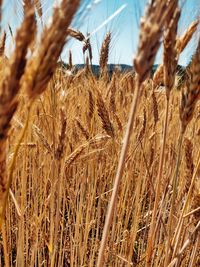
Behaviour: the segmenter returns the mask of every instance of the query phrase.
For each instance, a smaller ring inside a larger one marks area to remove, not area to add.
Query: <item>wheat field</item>
[[[181,11],[176,0],[165,1],[155,0],[150,3],[141,24],[138,51],[133,63],[135,72],[122,72],[115,70],[110,76],[107,66],[112,35],[108,32],[101,47],[99,76],[94,75],[91,65],[92,51],[90,40],[77,30],[70,28],[71,21],[78,8],[79,0],[61,1],[60,6],[55,7],[51,25],[43,28],[39,45],[36,41],[36,27],[35,13],[41,1],[36,1],[36,10],[31,1],[26,0],[24,7],[24,19],[15,37],[15,50],[9,58],[5,54],[5,44],[6,34],[2,35],[0,47],[0,205],[0,266],[30,267],[35,266],[60,266],[89,267],[100,266],[193,267],[200,265],[200,105],[200,44],[198,28],[198,20],[192,23],[182,36],[178,36],[177,27]],[[74,38],[83,43],[83,52],[87,62],[84,68],[75,73],[73,63],[73,55],[70,51],[67,67],[63,67],[58,61],[67,37]],[[176,72],[179,56],[188,44],[194,33],[198,34],[198,45],[183,76]],[[163,38],[163,64],[159,66],[154,75],[148,75],[151,71],[161,38]]]

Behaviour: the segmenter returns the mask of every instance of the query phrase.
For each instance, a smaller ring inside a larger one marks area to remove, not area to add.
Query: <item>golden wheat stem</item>
[[[106,219],[103,231],[103,235],[100,247],[97,264],[97,267],[101,267],[103,266],[104,258],[104,252],[110,227],[113,215],[114,209],[116,205],[118,191],[125,163],[125,160],[128,149],[129,142],[133,125],[134,120],[135,120],[137,108],[137,105],[139,101],[139,92],[141,84],[139,81],[139,77],[137,75],[137,79],[135,91],[134,98],[131,105],[130,113],[126,131],[120,156],[119,162],[116,175],[111,198],[106,217]]]
[[[166,102],[165,119],[164,123],[163,140],[161,148],[161,152],[160,157],[158,174],[157,179],[155,194],[155,200],[154,204],[153,211],[150,228],[149,233],[149,235],[147,249],[146,266],[150,266],[151,264],[152,253],[154,242],[155,236],[155,232],[156,218],[158,207],[160,197],[161,189],[161,180],[163,171],[164,159],[164,155],[166,144],[167,128],[168,124],[169,108],[169,98],[166,98]]]
[[[125,135],[121,151],[115,179],[111,200],[109,206],[103,231],[103,235],[102,239],[97,263],[97,267],[103,266],[103,261],[104,251],[113,214],[115,205],[116,205],[117,195],[125,163],[125,159],[127,152],[134,120],[135,120],[137,108],[137,105],[139,101],[139,91],[142,83],[148,76],[152,67],[157,51],[160,45],[160,40],[164,23],[171,15],[174,2],[170,2],[167,6],[163,1],[160,0],[156,1],[152,1],[149,6],[146,12],[146,16],[142,20],[141,22],[140,37],[137,56],[134,60],[134,64],[135,70],[137,74],[136,79],[136,85],[134,95],[129,114],[129,118]]]
[[[23,129],[20,136],[17,144],[14,151],[12,161],[9,170],[8,178],[8,182],[7,184],[5,196],[3,200],[2,208],[0,212],[0,229],[2,229],[2,226],[4,222],[5,212],[7,201],[9,193],[9,190],[11,186],[13,178],[13,174],[16,161],[19,149],[21,145],[21,143],[24,137],[27,130],[29,124],[29,120],[32,107],[33,103],[33,101],[31,101],[28,107],[28,109],[26,121]]]
[[[7,245],[8,244],[7,239],[6,230],[5,221],[3,225],[2,226],[2,230],[1,228],[2,234],[3,245],[4,261],[5,267],[9,267],[10,266],[9,263],[9,259]]]
[[[156,218],[161,191],[161,184],[163,172],[164,160],[166,144],[167,131],[168,125],[169,109],[169,105],[170,93],[174,85],[175,77],[175,72],[177,65],[177,52],[175,48],[174,48],[176,41],[177,28],[178,22],[180,16],[180,12],[177,1],[175,1],[174,10],[174,14],[168,27],[165,31],[164,38],[164,52],[163,57],[164,65],[163,70],[164,68],[164,81],[166,93],[166,99],[165,120],[164,125],[163,140],[161,148],[161,152],[159,164],[159,169],[157,179],[156,189],[156,193],[151,223],[148,240],[147,251],[147,256],[146,260],[147,266],[151,265],[152,254],[156,232],[154,225],[156,224]]]
[[[172,196],[171,207],[169,216],[168,225],[168,234],[166,250],[167,254],[166,252],[165,262],[164,266],[168,266],[171,256],[171,250],[170,252],[171,242],[172,232],[173,218],[175,207],[175,200],[177,192],[178,180],[179,170],[181,159],[181,155],[183,139],[184,133],[181,131],[178,142],[178,152],[177,161],[176,165],[175,174],[173,178],[172,185],[172,191],[173,189]]]
[[[168,266],[169,267],[177,266],[177,263],[180,258],[189,245],[193,242],[198,238],[199,238],[199,235],[198,234],[200,230],[200,221],[199,221],[196,226],[194,230],[190,233],[188,238],[184,243],[180,250],[175,257],[170,263]]]
[[[188,267],[192,267],[195,266],[195,262],[198,263],[198,257],[199,249],[200,235],[198,235],[196,239],[196,241],[194,245],[193,246],[192,253],[191,251],[191,256],[190,258]]]
[[[192,177],[191,183],[189,188],[187,196],[184,204],[182,210],[175,232],[174,236],[171,243],[172,243],[172,246],[175,245],[173,255],[177,249],[177,245],[181,231],[182,225],[183,220],[185,212],[187,211],[187,209],[192,192],[194,184],[195,184],[195,180],[200,166],[200,151],[199,149],[198,158],[198,159],[196,167]],[[176,241],[176,245],[175,243]]]
[[[17,202],[16,198],[15,198],[14,194],[10,188],[9,190],[9,194],[13,202],[18,216],[21,217],[22,213],[21,215],[21,210],[18,203]]]

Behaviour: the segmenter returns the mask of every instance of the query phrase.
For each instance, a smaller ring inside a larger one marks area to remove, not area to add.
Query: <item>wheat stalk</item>
[[[160,39],[162,34],[162,30],[166,19],[171,16],[171,13],[173,1],[168,5],[161,0],[157,0],[150,3],[145,16],[141,23],[139,43],[138,51],[135,59],[134,64],[137,75],[136,85],[134,98],[132,102],[130,111],[129,115],[129,119],[121,151],[116,175],[112,194],[108,209],[108,210],[104,227],[102,240],[101,242],[99,254],[98,256],[97,267],[103,266],[104,258],[104,252],[108,236],[108,232],[110,227],[113,215],[115,205],[116,205],[118,191],[120,182],[122,178],[123,171],[125,163],[125,159],[128,151],[129,143],[134,121],[135,119],[137,107],[139,100],[139,90],[143,81],[147,78],[149,74],[155,58],[157,51],[160,45]]]
[[[35,29],[35,25],[34,10],[30,9],[26,14],[23,22],[20,28],[17,33],[16,38],[16,47],[14,52],[9,63],[2,81],[0,85],[0,196],[0,217],[4,216],[3,215],[2,210],[2,206],[5,201],[5,196],[7,183],[6,172],[6,142],[11,120],[18,106],[17,95],[19,91],[20,87],[20,81],[25,69],[26,61],[26,56],[28,47],[32,39]]]
[[[183,224],[184,213],[187,212],[188,205],[193,191],[193,186],[194,188],[195,181],[198,171],[200,167],[200,151],[198,154],[197,160],[197,164],[191,180],[191,183],[188,191],[187,196],[182,209],[181,214],[179,218],[172,242],[172,246],[174,246],[174,249],[172,257],[173,258],[176,253],[179,241],[179,238],[181,234],[181,231]]]
[[[175,200],[177,192],[178,182],[179,170],[181,154],[182,143],[183,137],[187,127],[193,116],[194,111],[196,104],[200,97],[200,75],[199,77],[200,69],[200,39],[199,37],[198,45],[195,53],[190,64],[188,72],[189,77],[186,86],[186,92],[182,92],[182,96],[180,108],[180,115],[181,125],[179,141],[178,148],[178,154],[175,174],[172,182],[173,190],[171,203],[171,207],[169,217],[168,226],[170,234],[172,227],[173,217],[175,210]],[[174,245],[173,253],[168,253],[166,263],[167,265],[172,255],[173,258],[176,253],[178,245],[178,241],[180,236],[180,232],[182,219],[179,219],[179,223],[172,241],[172,245]],[[194,183],[193,178],[191,184]]]
[[[200,227],[200,221],[199,221],[192,232],[184,243],[181,248],[176,254],[174,258],[170,263],[168,266],[169,267],[177,266],[176,265],[177,263],[180,258],[184,252],[191,243],[195,243],[196,239],[198,239],[199,235]]]
[[[156,222],[156,216],[160,197],[161,187],[161,182],[163,173],[164,157],[166,147],[167,129],[168,125],[169,107],[170,93],[174,85],[177,65],[178,60],[177,57],[177,52],[175,47],[178,23],[180,15],[180,11],[178,7],[178,2],[177,0],[174,6],[174,14],[166,29],[164,33],[164,52],[163,56],[164,74],[164,80],[166,100],[166,105],[165,116],[163,136],[162,144],[161,148],[158,172],[156,183],[155,198],[151,223],[148,240],[148,256],[150,261],[150,255],[152,254],[152,250],[156,233],[155,234],[154,226]]]
[[[199,76],[200,70],[200,39],[199,37],[198,45],[195,53],[190,64],[187,69],[188,74],[188,78],[186,84],[186,90],[182,89],[182,96],[180,108],[180,115],[181,123],[182,133],[184,133],[187,127],[193,116],[194,111],[196,104],[200,97],[200,74]]]

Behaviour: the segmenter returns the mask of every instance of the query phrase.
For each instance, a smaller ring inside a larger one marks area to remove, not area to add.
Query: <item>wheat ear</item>
[[[72,70],[73,68],[73,61],[72,52],[73,51],[69,50],[69,58],[68,56],[69,60],[68,59],[69,63],[68,62],[69,66],[69,70]]]
[[[176,49],[179,57],[180,55],[188,44],[189,42],[192,38],[197,29],[199,22],[199,20],[195,20],[197,21],[192,22],[184,34],[177,39],[176,44]],[[164,67],[162,63],[158,68],[154,74],[153,78],[154,86],[158,86],[164,82]]]
[[[64,46],[66,42],[66,38],[68,34],[66,30],[69,26],[77,9],[79,5],[79,0],[73,0],[65,1],[63,0],[60,5],[60,6],[55,8],[53,16],[52,23],[49,28],[45,28],[42,34],[40,44],[38,49],[28,63],[24,77],[24,87],[26,87],[30,98],[35,98],[45,90],[49,81],[53,74],[55,70],[57,65],[57,61]]]
[[[108,62],[109,54],[111,39],[111,33],[109,33],[111,32],[107,33],[105,38],[102,44],[100,54],[100,63],[99,61],[101,76],[104,72],[105,73],[107,66]]]
[[[191,120],[193,116],[194,111],[196,104],[200,97],[200,74],[199,76],[200,70],[200,39],[199,37],[198,45],[196,51],[196,52],[193,57],[191,62],[187,68],[188,78],[186,82],[186,88],[185,92],[183,89],[182,93],[182,97],[180,109],[180,115],[182,132],[184,133],[186,129],[187,126]]]
[[[192,22],[188,28],[183,34],[182,36],[177,39],[176,48],[179,54],[183,51],[189,42],[192,38],[197,29],[199,22],[199,20],[195,20],[197,21]]]
[[[40,18],[41,20],[43,16],[43,14],[42,5],[40,0],[34,0],[34,4],[38,14]]]
[[[0,42],[0,57],[4,56],[5,47],[6,39],[6,32],[4,31],[3,35]]]
[[[97,102],[98,114],[101,119],[102,124],[102,128],[106,131],[107,134],[113,138],[115,137],[115,135],[114,128],[109,115],[108,110],[105,105],[104,101],[99,91],[97,97]]]
[[[68,35],[72,37],[81,42],[85,41],[86,38],[85,37],[83,33],[78,30],[72,29],[73,28],[68,28],[67,33]]]

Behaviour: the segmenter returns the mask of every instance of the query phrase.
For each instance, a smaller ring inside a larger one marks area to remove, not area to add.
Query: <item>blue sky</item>
[[[138,24],[140,15],[144,13],[145,7],[147,0],[82,0],[81,11],[74,21],[73,23],[73,27],[81,30],[84,34],[93,32],[97,28],[117,10],[124,5],[126,5],[122,12],[118,15],[104,27],[93,35],[91,39],[94,60],[93,63],[98,64],[99,58],[99,53],[102,41],[105,35],[110,30],[112,34],[111,50],[109,60],[110,63],[122,63],[132,65],[133,57],[137,50],[138,36]],[[7,29],[8,22],[14,31],[18,27],[23,16],[22,0],[4,0],[3,11],[3,28]],[[179,2],[183,8],[181,18],[179,25],[179,34],[183,33],[184,31],[191,22],[200,15],[200,0],[183,0]],[[83,63],[82,48],[82,44],[75,40],[70,40],[66,46],[62,54],[62,59],[66,61],[68,56],[69,49],[72,49],[74,63]],[[189,46],[182,55],[179,63],[185,65],[190,59],[193,51],[194,51],[199,32],[194,37]],[[43,5],[44,24],[52,14],[52,4],[57,1],[49,0],[41,0]],[[162,60],[162,53],[161,49],[155,61],[159,64]],[[9,35],[8,38],[8,43],[11,45],[9,41]]]

